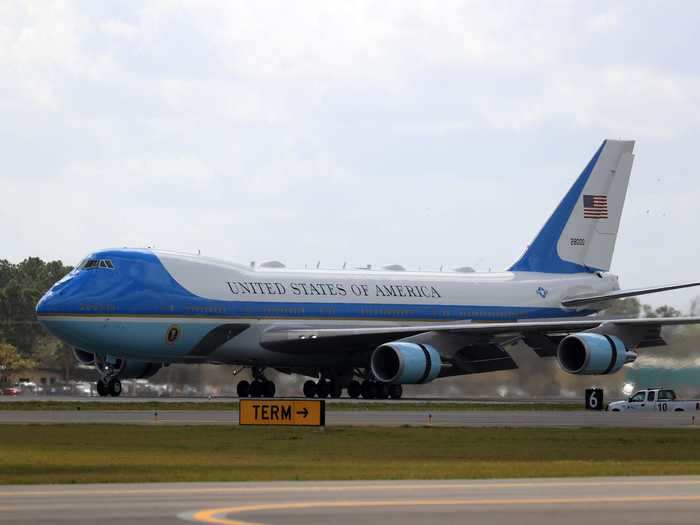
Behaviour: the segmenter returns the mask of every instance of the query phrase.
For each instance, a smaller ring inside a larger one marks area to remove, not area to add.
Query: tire
[[[392,399],[400,399],[402,396],[402,385],[398,384],[392,384],[389,388],[389,397]]]
[[[237,394],[239,398],[245,398],[249,397],[250,393],[250,386],[249,382],[245,380],[241,380],[237,385]]]
[[[317,394],[319,398],[326,398],[330,396],[331,390],[331,386],[329,381],[323,380],[319,380],[316,386],[317,388]]]
[[[368,381],[364,381],[362,384],[362,397],[365,399],[372,399],[376,398],[377,390],[377,386],[374,382]]]
[[[389,391],[390,385],[385,383],[381,383],[377,384],[376,394],[376,398],[381,399],[387,399],[389,396]]]
[[[305,397],[308,398],[313,398],[316,396],[317,390],[316,384],[313,380],[308,380],[304,383],[303,388],[303,392]]]
[[[109,392],[107,386],[103,381],[99,380],[96,384],[96,390],[99,396],[102,397],[109,395]]]
[[[122,392],[122,386],[120,380],[116,378],[110,380],[107,386],[108,392],[111,397],[119,397]]]
[[[616,409],[612,409],[612,412],[620,412],[620,409],[614,408]]]
[[[251,383],[250,390],[250,397],[256,398],[260,398],[262,396],[263,392],[263,385],[261,381],[256,380]]]
[[[272,398],[275,396],[276,388],[275,383],[269,380],[267,380],[263,382],[263,396],[267,398]]]
[[[357,380],[353,380],[348,384],[347,391],[349,397],[353,399],[357,399],[361,395],[362,389],[361,385]]]
[[[336,399],[341,397],[342,395],[342,386],[336,381],[332,381],[330,384],[330,397]]]

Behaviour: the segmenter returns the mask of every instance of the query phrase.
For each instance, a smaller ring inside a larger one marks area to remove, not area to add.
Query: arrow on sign
[[[309,412],[307,408],[304,408],[303,411],[299,411],[295,412],[299,415],[300,414],[302,414],[305,419],[307,417]]]

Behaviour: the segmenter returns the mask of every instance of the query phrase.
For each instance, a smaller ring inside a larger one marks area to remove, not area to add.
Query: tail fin
[[[554,273],[571,273],[601,271],[609,270],[613,253],[632,166],[634,141],[605,140],[524,254],[509,270]]]

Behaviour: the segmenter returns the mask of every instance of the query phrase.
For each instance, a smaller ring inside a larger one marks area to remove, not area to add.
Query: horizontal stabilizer
[[[602,294],[592,295],[583,295],[567,298],[561,301],[561,304],[566,307],[575,307],[605,301],[642,295],[672,290],[697,286],[700,285],[700,282],[692,282],[661,286],[614,291]]]

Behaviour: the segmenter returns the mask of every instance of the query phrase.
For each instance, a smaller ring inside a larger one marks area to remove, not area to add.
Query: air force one
[[[444,377],[514,369],[518,367],[505,346],[519,340],[542,357],[556,357],[562,369],[572,374],[612,374],[636,359],[637,348],[664,345],[661,326],[700,323],[700,318],[638,319],[605,319],[594,316],[608,300],[700,285],[696,282],[620,291],[618,277],[609,271],[633,160],[633,141],[605,140],[521,258],[506,271],[498,273],[409,272],[393,266],[378,270],[294,270],[275,264],[252,267],[204,257],[144,249],[115,249],[92,253],[46,293],[35,308],[39,321],[51,332],[71,346],[78,361],[97,367],[99,395],[119,396],[122,378],[148,378],[170,363],[213,363],[251,367],[253,382],[241,380],[236,387],[240,397],[273,397],[276,385],[265,376],[266,368],[308,377],[302,389],[306,397],[340,397],[345,390],[351,398],[401,398],[403,384],[423,384]]]

